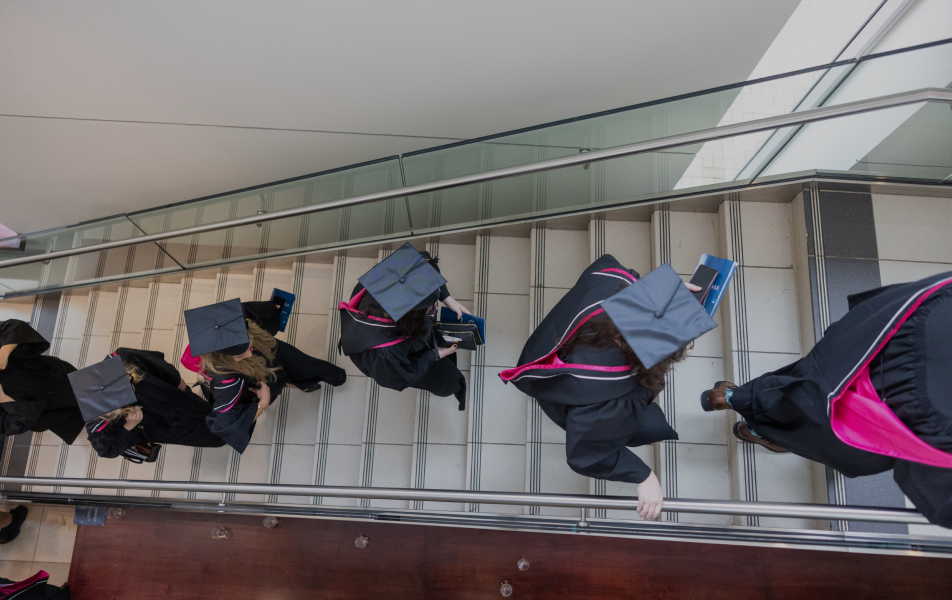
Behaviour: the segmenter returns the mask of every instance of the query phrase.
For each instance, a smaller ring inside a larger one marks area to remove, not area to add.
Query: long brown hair
[[[394,323],[394,333],[399,337],[405,337],[411,339],[422,339],[427,337],[431,331],[428,322],[428,314],[429,308],[416,310],[411,310]],[[375,317],[388,319],[392,318],[368,292],[362,297],[358,310]]]
[[[136,410],[137,406],[127,406],[117,409],[115,409],[100,416],[103,419],[108,422],[112,422],[117,420],[122,417],[127,416]],[[124,363],[124,367],[132,385],[142,381],[143,377],[136,365]]]
[[[622,336],[617,328],[604,312],[590,319],[585,323],[561,346],[560,350],[569,353],[577,347],[606,348],[613,344],[621,350],[626,362],[632,366],[631,375],[637,379],[640,384],[654,391],[659,392],[665,388],[665,375],[673,368],[674,364],[684,359],[687,352],[687,347],[682,348],[650,369],[645,369],[635,353]]]
[[[268,366],[275,358],[276,339],[252,321],[246,320],[251,346],[262,355],[254,355],[236,362],[232,356],[218,352],[211,352],[200,356],[204,371],[208,373],[229,374],[233,373],[248,377],[253,381],[267,381],[276,379],[275,373],[279,369]]]

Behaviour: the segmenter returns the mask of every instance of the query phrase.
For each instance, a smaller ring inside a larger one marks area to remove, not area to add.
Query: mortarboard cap
[[[137,402],[133,387],[121,359],[117,356],[110,356],[103,361],[70,373],[67,376],[85,421],[89,421],[109,412]]]
[[[715,328],[716,324],[685,285],[669,264],[664,264],[602,303],[603,308],[646,369],[651,368],[709,330]]]
[[[372,296],[395,321],[411,311],[435,303],[439,298],[439,290],[446,281],[435,267],[408,242],[402,246],[358,279]]]
[[[194,357],[213,352],[220,352],[231,355],[239,355],[246,351],[250,344],[244,313],[240,300],[235,299],[184,311],[191,352]]]

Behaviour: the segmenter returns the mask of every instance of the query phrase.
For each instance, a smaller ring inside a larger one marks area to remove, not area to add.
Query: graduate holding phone
[[[400,391],[410,388],[422,389],[440,397],[455,396],[461,411],[465,409],[466,381],[457,366],[457,343],[437,334],[434,325],[437,305],[442,302],[460,317],[470,312],[451,297],[438,268],[438,260],[406,243],[360,278],[348,301],[340,303],[341,335],[339,350],[350,359],[360,371],[383,387]]]
[[[566,457],[569,466],[578,473],[595,478],[638,484],[638,514],[646,519],[657,519],[663,505],[662,486],[649,467],[628,448],[679,438],[654,400],[665,386],[664,375],[685,356],[686,345],[716,325],[692,293],[699,287],[685,284],[669,265],[664,265],[643,278],[635,271],[624,267],[612,255],[604,255],[586,269],[573,287],[554,307],[527,341],[517,367],[500,372],[501,379],[536,399],[547,416],[566,432]]]

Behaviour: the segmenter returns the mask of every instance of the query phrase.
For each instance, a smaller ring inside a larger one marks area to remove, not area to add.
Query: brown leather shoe
[[[700,399],[701,405],[703,410],[708,412],[721,410],[725,410],[730,408],[726,398],[726,391],[729,389],[735,389],[737,386],[730,382],[724,381],[717,381],[714,388],[702,392]]]
[[[762,438],[754,435],[750,432],[746,421],[741,421],[734,424],[733,429],[734,436],[740,440],[758,444],[775,453],[790,453],[786,449],[777,445],[773,444]]]

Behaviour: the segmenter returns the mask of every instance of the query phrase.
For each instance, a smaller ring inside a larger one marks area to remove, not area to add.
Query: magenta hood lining
[[[935,285],[922,294],[893,326],[889,332],[861,364],[859,368],[839,393],[830,399],[830,422],[835,435],[848,445],[879,454],[944,468],[952,468],[952,455],[932,447],[913,433],[878,395],[870,379],[869,364],[925,300],[943,287],[952,283],[950,278]]]

